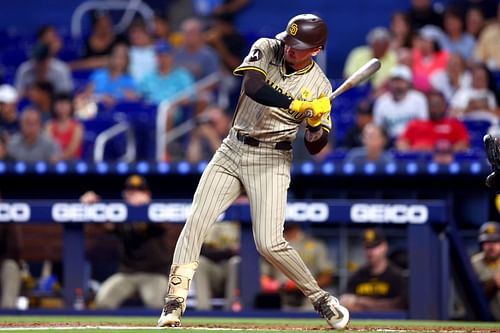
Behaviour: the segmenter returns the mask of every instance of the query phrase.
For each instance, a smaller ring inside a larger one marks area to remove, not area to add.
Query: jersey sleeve
[[[260,72],[267,77],[267,72],[269,64],[272,58],[274,53],[274,49],[272,44],[273,40],[268,39],[264,38],[260,38],[253,44],[249,53],[245,58],[242,64],[233,71],[233,75],[240,76],[244,75],[244,71],[249,70],[255,70]]]

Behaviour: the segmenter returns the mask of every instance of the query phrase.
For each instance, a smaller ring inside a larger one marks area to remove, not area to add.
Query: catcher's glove
[[[499,180],[497,176],[497,171],[500,175],[500,145],[497,139],[491,135],[487,133],[483,138],[485,149],[489,163],[491,164],[493,171],[490,175],[487,176],[486,181],[487,186],[493,189],[499,189],[500,187]]]

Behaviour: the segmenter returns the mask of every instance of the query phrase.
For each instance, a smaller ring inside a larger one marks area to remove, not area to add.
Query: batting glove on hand
[[[321,125],[322,118],[324,114],[330,112],[331,108],[331,102],[329,98],[321,94],[320,98],[316,99],[311,102],[312,104],[312,114],[311,116],[307,118],[307,122],[310,127],[316,127]]]
[[[314,107],[313,106],[312,102],[299,100],[293,100],[291,104],[290,105],[289,109],[296,112],[303,114],[308,110],[310,110]]]

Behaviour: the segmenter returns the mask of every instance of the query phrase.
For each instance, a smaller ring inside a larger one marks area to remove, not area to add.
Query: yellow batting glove
[[[289,109],[296,112],[303,114],[307,110],[312,110],[313,108],[313,102],[298,100],[293,100],[291,104],[290,105]]]
[[[331,111],[331,102],[329,98],[324,96],[320,96],[320,98],[316,99],[311,102],[313,114],[308,118],[307,117],[307,122],[309,126],[314,127],[320,126],[323,115]]]

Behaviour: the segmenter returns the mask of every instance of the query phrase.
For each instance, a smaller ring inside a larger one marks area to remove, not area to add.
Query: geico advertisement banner
[[[27,201],[29,202],[0,202],[0,222],[27,222],[36,223],[57,222],[61,223],[76,222],[95,222],[99,223],[110,222],[118,223],[140,221],[184,223],[188,217],[191,210],[191,203],[186,201],[154,202],[145,206],[128,206],[122,202],[104,202],[93,204],[85,204],[74,202]],[[404,224],[445,223],[449,220],[445,204],[440,201],[398,201],[356,202],[348,200],[331,200],[310,202],[294,201],[288,203],[285,212],[285,219],[290,222],[337,223],[381,223]],[[230,207],[217,218],[221,220],[232,220],[244,222],[251,222],[250,210],[248,204],[239,203]]]

